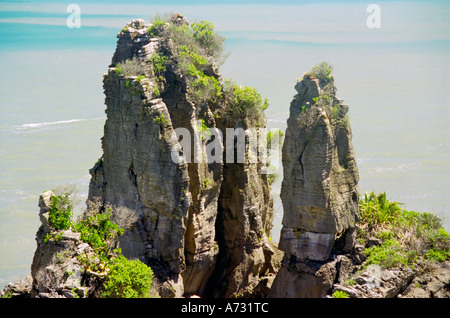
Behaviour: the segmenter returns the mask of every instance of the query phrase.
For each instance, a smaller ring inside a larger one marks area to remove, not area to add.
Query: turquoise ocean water
[[[446,228],[450,231],[450,113],[449,102],[450,4],[446,1],[397,1],[379,2],[381,27],[373,29],[366,27],[368,1],[228,1],[217,4],[213,1],[157,1],[134,1],[123,4],[118,1],[76,1],[81,10],[81,27],[70,29],[66,24],[68,3],[57,1],[0,1],[0,287],[29,273],[35,245],[35,235],[40,223],[38,217],[38,195],[45,190],[74,185],[81,205],[86,198],[89,179],[88,171],[101,155],[101,139],[105,119],[102,77],[109,64],[116,45],[116,33],[132,18],[142,18],[147,21],[156,13],[180,12],[192,21],[209,20],[227,38],[226,45],[231,54],[221,69],[223,75],[245,85],[256,87],[261,94],[269,99],[268,127],[285,129],[296,80],[317,63],[325,60],[333,65],[338,94],[349,105],[354,144],[360,175],[360,191],[386,191],[391,199],[404,203],[408,209],[433,212],[441,217]],[[276,213],[273,240],[278,240],[281,225],[282,211],[279,195],[281,179],[273,186]]]

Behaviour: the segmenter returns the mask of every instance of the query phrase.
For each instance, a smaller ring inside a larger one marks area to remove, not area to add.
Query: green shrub
[[[403,249],[398,241],[394,239],[390,239],[385,241],[382,245],[378,246],[374,246],[366,249],[363,253],[367,255],[365,266],[373,265],[379,265],[385,268],[389,268],[396,267],[400,265],[407,265],[411,264],[414,259],[411,254],[409,254]]]
[[[221,87],[217,79],[212,76],[207,76],[201,73],[195,80],[191,81],[189,91],[190,95],[194,102],[199,103],[206,102],[220,96],[221,92]]]
[[[442,228],[442,223],[441,219],[437,216],[431,213],[425,212],[419,214],[420,222],[422,225],[428,229],[433,230],[438,230]]]
[[[332,75],[333,67],[325,61],[321,63],[314,66],[308,74],[312,75],[318,79],[319,79],[320,83],[323,86],[332,81]]]
[[[203,75],[205,75],[192,63],[181,63],[180,66],[181,71],[186,75],[191,75],[189,76],[197,77]]]
[[[137,58],[133,57],[132,59],[124,60],[126,61],[117,63],[115,71],[118,74],[122,74],[126,76],[135,76],[144,75],[145,73],[143,68],[141,64]]]
[[[150,58],[149,60],[153,67],[153,71],[155,75],[156,79],[156,84],[153,89],[153,95],[158,96],[162,95],[161,94],[160,87],[164,88],[164,72],[166,72],[166,66],[169,60],[168,57],[160,53],[154,53]]]
[[[440,227],[440,228],[433,232],[432,234],[429,238],[434,247],[438,247],[440,246],[444,247],[448,247],[450,242],[450,236],[449,234],[444,228]]]
[[[332,294],[333,299],[334,298],[349,298],[349,296],[346,292],[338,290],[336,291]]]
[[[153,70],[156,77],[159,79],[163,76],[163,74],[166,70],[166,65],[168,62],[168,58],[160,53],[154,53],[150,58],[149,60],[153,66]]]
[[[11,290],[7,291],[0,297],[2,299],[6,299],[13,298],[14,296],[14,292]]]
[[[203,179],[203,184],[205,189],[209,187],[208,186],[212,183],[211,179],[207,178],[204,180]]]
[[[154,86],[153,90],[153,94],[156,96],[160,96],[160,91],[158,86]]]
[[[90,258],[82,254],[78,259],[88,268],[95,271],[104,271],[107,266],[121,253],[121,250],[117,248],[118,241],[118,237],[123,234],[124,230],[111,221],[111,210],[107,213],[101,213],[96,210],[85,211],[85,213],[74,226],[74,230],[80,233],[82,241],[89,244],[94,249],[95,256]]]
[[[221,56],[224,48],[223,45],[225,38],[214,31],[214,25],[207,21],[202,20],[202,21],[192,24],[193,37],[206,53],[208,55],[217,58]]]
[[[267,99],[263,99],[256,89],[251,87],[238,85],[234,82],[230,80],[225,81],[224,90],[224,94],[227,106],[227,110],[230,116],[234,118],[248,120],[256,120],[260,125],[264,119],[264,115],[263,111],[266,110],[269,104]]]
[[[164,27],[164,37],[172,39],[176,47],[180,47],[184,46],[188,48],[189,51],[197,53],[204,56],[209,56],[213,58],[215,62],[219,64],[223,63],[226,57],[224,54],[224,37],[215,32],[213,23],[203,21],[189,25],[181,24],[182,25],[170,23]]]
[[[148,34],[154,36],[160,36],[167,39],[171,39],[173,43],[172,58],[178,61],[178,66],[181,72],[187,79],[189,83],[188,93],[194,103],[201,103],[208,102],[216,98],[220,98],[222,89],[220,83],[214,76],[206,75],[204,71],[205,66],[209,64],[208,58],[216,60],[222,58],[224,38],[216,33],[213,25],[209,22],[203,21],[189,25],[172,23],[170,19],[165,19],[157,17],[147,31]],[[156,78],[160,81],[164,80],[164,74],[168,58],[160,53],[156,53],[150,58]],[[159,95],[161,86],[154,90],[154,95]]]
[[[425,259],[438,261],[439,262],[443,262],[450,258],[450,252],[446,250],[442,250],[433,248],[428,250],[427,250],[425,254]]]
[[[143,76],[145,75],[141,75],[137,76],[136,81],[139,82],[140,82],[147,77]]]
[[[167,20],[161,17],[158,16],[154,18],[154,19],[151,26],[149,26],[147,30],[147,34],[152,37],[158,37],[163,36],[164,32],[164,30],[167,24]]]
[[[53,235],[51,233],[47,233],[43,236],[43,240],[45,244],[46,243],[51,239],[53,239]]]
[[[102,297],[111,298],[148,298],[153,276],[153,272],[150,267],[149,267],[138,260],[127,260],[124,256],[120,255],[114,261],[109,271],[104,285],[104,292],[102,293]]]
[[[53,195],[50,197],[49,216],[49,221],[52,226],[57,230],[65,230],[69,229],[72,224],[71,220],[72,216],[72,204],[69,198],[69,194],[66,193],[61,195]]]
[[[442,223],[439,217],[433,214],[425,212],[421,213],[413,211],[403,211],[402,214],[404,224],[411,227],[415,229],[417,236],[421,237],[425,237],[442,228]]]
[[[390,230],[386,230],[388,231],[382,231],[378,232],[378,237],[384,241],[395,238],[397,236]]]
[[[369,193],[366,192],[363,199],[359,200],[361,219],[363,220],[368,224],[369,230],[375,226],[383,224],[393,224],[398,223],[403,212],[399,205],[401,203],[388,201],[385,192],[378,195],[373,192]]]
[[[172,39],[176,47],[185,46],[194,51],[198,51],[199,47],[192,35],[191,28],[187,25],[181,24],[183,25],[177,25],[170,23],[165,29],[165,37]]]
[[[442,262],[450,258],[450,234],[442,227],[437,230],[429,234],[428,237],[431,247],[425,254],[425,258],[430,260],[434,260]]]
[[[426,212],[422,213],[404,210],[400,207],[400,203],[387,200],[385,193],[377,194],[373,193],[365,193],[364,197],[360,201],[360,216],[359,227],[365,230],[358,232],[359,240],[363,242],[370,236],[377,236],[385,242],[379,247],[373,247],[366,250],[368,254],[375,253],[369,258],[369,262],[377,262],[385,256],[387,259],[386,263],[410,263],[423,254],[425,259],[439,261],[444,261],[450,257],[450,234],[442,227],[442,223],[439,217],[431,213]]]
[[[189,84],[188,90],[192,100],[195,103],[200,103],[207,102],[216,98],[220,98],[222,89],[218,80],[214,77],[205,75],[203,70],[204,66],[208,64],[207,58],[195,51],[193,51],[186,45],[182,45],[178,47],[178,55],[179,63],[178,65],[182,74],[187,77]]]
[[[340,105],[335,105],[337,106],[332,106],[331,109],[332,118],[337,119],[339,118],[340,108],[341,108]]]
[[[81,234],[81,238],[84,242],[89,244],[97,253],[105,251],[105,249],[111,247],[111,242],[115,241],[124,231],[111,221],[111,213],[107,213],[91,212],[93,213],[85,214],[74,226],[74,230]]]
[[[189,75],[194,76],[199,76],[203,71],[203,67],[208,64],[208,60],[203,56],[195,52],[190,50],[187,45],[183,45],[179,47],[178,60],[179,58],[179,66],[181,71],[185,76]]]
[[[258,92],[254,88],[246,86],[245,87],[238,85],[234,85],[232,91],[233,89],[233,102],[237,105],[239,105],[241,111],[250,110],[254,109],[258,111],[267,109],[268,105],[268,99],[263,100]]]
[[[164,114],[163,113],[161,114],[157,118],[156,117],[154,121],[155,123],[160,125],[163,126],[170,124],[170,123],[169,119],[165,118]]]

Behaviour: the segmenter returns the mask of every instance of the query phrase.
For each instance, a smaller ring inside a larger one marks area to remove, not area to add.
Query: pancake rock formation
[[[167,21],[147,25],[141,20],[133,20],[118,36],[118,43],[108,73],[103,77],[107,118],[102,139],[103,157],[90,171],[92,177],[89,190],[89,200],[99,199],[103,203],[134,210],[138,220],[120,237],[120,246],[126,258],[136,258],[153,268],[161,297],[249,295],[260,284],[262,276],[276,272],[270,258],[276,249],[268,238],[271,232],[273,213],[272,199],[266,175],[261,173],[263,166],[260,162],[249,162],[247,154],[244,163],[226,163],[222,160],[212,160],[211,155],[220,156],[228,139],[234,140],[235,134],[227,134],[227,128],[247,128],[253,125],[265,125],[260,118],[251,121],[245,116],[230,116],[231,101],[227,98],[223,82],[214,61],[215,53],[207,51],[212,45],[202,47],[201,27],[191,24],[183,17],[177,14]],[[215,151],[210,151],[212,135],[217,138]]]
[[[359,198],[357,186],[359,177],[353,152],[351,130],[348,119],[348,107],[336,95],[336,89],[331,71],[326,64],[321,64],[322,70],[306,74],[295,86],[297,93],[291,103],[290,112],[282,153],[283,169],[284,173],[281,194],[284,213],[279,248],[285,252],[282,268],[278,273],[271,291],[271,297],[324,297],[333,283],[335,271],[329,269],[334,254],[352,251],[355,234],[355,225],[358,218],[358,204]]]

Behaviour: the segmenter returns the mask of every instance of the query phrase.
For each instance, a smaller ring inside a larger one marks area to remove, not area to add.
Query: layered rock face
[[[272,201],[267,180],[260,172],[261,164],[248,162],[228,164],[212,161],[208,140],[202,140],[201,135],[205,133],[205,127],[222,131],[225,138],[235,138],[226,134],[224,129],[237,127],[240,122],[222,118],[222,111],[225,106],[220,100],[200,100],[191,94],[192,81],[181,71],[182,61],[176,55],[178,48],[174,39],[149,36],[148,26],[141,20],[135,20],[118,35],[118,45],[108,72],[104,77],[104,87],[107,118],[102,139],[103,157],[90,171],[92,177],[89,190],[89,201],[98,198],[105,204],[132,209],[139,218],[132,229],[125,232],[120,241],[122,252],[128,258],[137,258],[150,266],[155,273],[162,297],[178,297],[183,295],[224,296],[244,294],[256,287],[262,275],[267,271],[273,249],[269,241],[273,212]],[[200,71],[220,85],[220,75],[210,58]],[[134,60],[140,71],[139,77],[118,72],[119,64]],[[170,22],[172,27],[189,24],[180,16],[174,16]],[[189,135],[191,150],[180,145]],[[214,151],[225,151],[223,144]],[[180,136],[180,131],[188,133]]]
[[[348,109],[336,95],[336,88],[332,77],[320,80],[308,74],[294,86],[298,93],[292,101],[282,153],[284,176],[281,193],[284,212],[279,248],[285,252],[283,265],[275,280],[271,293],[271,297],[324,297],[333,284],[336,262],[330,263],[331,253],[349,252],[353,246],[355,225],[358,214],[358,174],[351,141],[352,135],[347,115]]]

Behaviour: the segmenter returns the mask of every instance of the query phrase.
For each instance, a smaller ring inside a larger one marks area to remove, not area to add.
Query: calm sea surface
[[[385,191],[392,200],[403,202],[407,209],[432,212],[442,217],[445,228],[450,231],[450,108],[449,102],[450,4],[444,1],[378,2],[381,12],[381,28],[367,28],[366,20],[369,16],[366,2],[351,1],[329,4],[310,1],[287,1],[285,5],[273,5],[274,1],[252,2],[246,5],[214,5],[212,1],[194,1],[190,6],[180,1],[165,6],[163,1],[147,1],[145,6],[137,0],[126,6],[116,1],[105,3],[78,1],[81,11],[81,28],[67,28],[67,5],[56,2],[26,2],[0,2],[0,56],[1,64],[0,87],[0,288],[28,273],[36,245],[35,234],[40,224],[38,216],[38,197],[44,190],[73,186],[81,204],[86,199],[90,169],[102,153],[100,140],[105,119],[102,77],[109,64],[116,45],[116,33],[132,18],[142,18],[147,21],[156,13],[180,12],[192,21],[209,20],[227,38],[226,45],[231,54],[221,69],[223,76],[255,88],[271,102],[267,114],[269,128],[285,129],[296,81],[315,64],[324,60],[332,64],[339,97],[349,105],[353,139],[360,175],[360,191]],[[283,210],[278,196],[281,183],[280,178],[273,187],[276,214],[273,240],[278,240]]]

